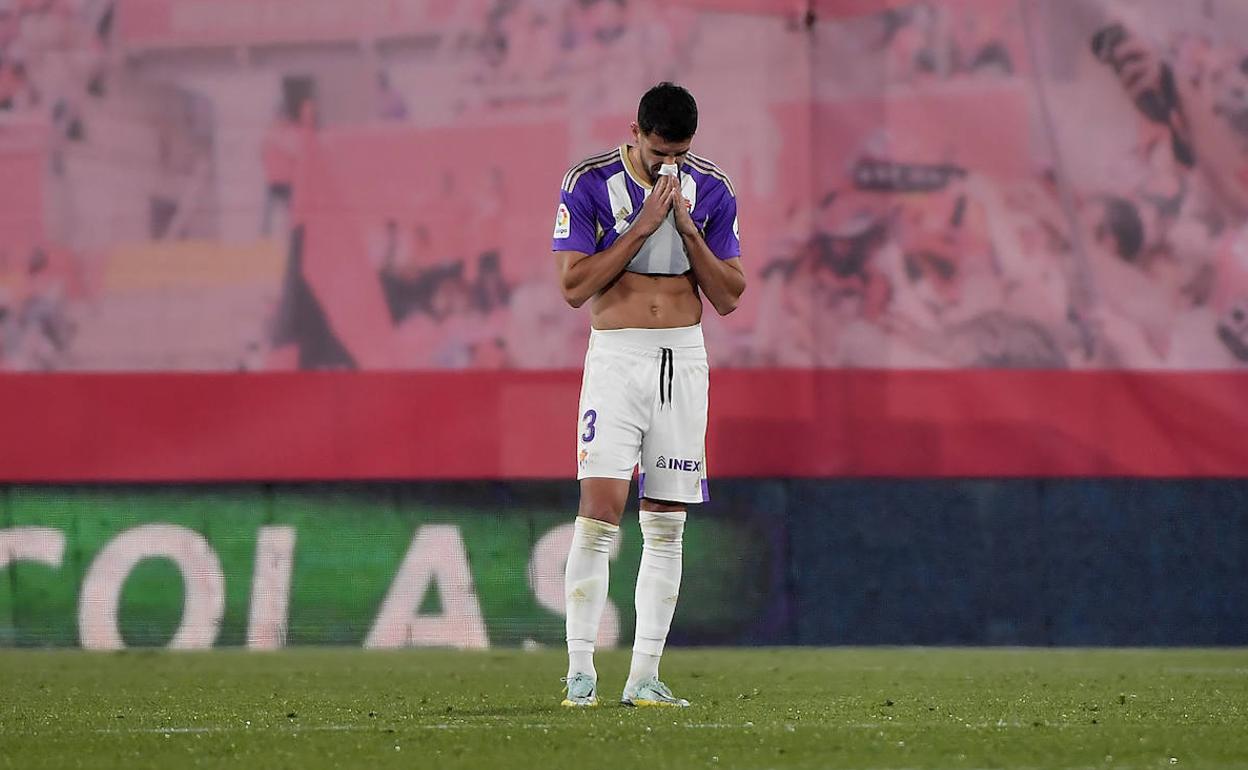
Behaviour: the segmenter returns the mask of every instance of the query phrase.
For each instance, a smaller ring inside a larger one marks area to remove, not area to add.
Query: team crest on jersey
[[[570,213],[566,205],[561,203],[558,208],[553,237],[556,239],[567,239],[570,235]]]

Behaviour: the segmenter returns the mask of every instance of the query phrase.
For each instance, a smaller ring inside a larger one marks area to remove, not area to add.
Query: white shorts
[[[708,364],[700,325],[668,329],[592,330],[586,357],[580,401],[578,432],[578,479],[597,478],[632,479],[635,467],[640,467],[639,496],[658,501],[701,503],[709,499],[705,453],[708,395]]]

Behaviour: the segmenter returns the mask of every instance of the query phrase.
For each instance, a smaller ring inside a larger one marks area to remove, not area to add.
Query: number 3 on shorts
[[[586,430],[581,436],[581,440],[586,443],[592,442],[594,440],[596,433],[595,425],[597,417],[597,412],[592,409],[586,411],[582,418],[586,424]]]

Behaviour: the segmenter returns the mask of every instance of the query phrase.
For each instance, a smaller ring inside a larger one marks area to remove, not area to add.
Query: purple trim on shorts
[[[704,477],[700,482],[702,501],[704,503],[709,502],[710,498],[708,480]],[[645,497],[645,478],[646,474],[643,472],[638,473],[638,498],[639,500]]]

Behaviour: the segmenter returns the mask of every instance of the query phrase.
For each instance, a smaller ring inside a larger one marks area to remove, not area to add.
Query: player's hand
[[[647,237],[658,229],[672,207],[672,191],[678,192],[675,180],[668,176],[660,176],[650,193],[645,200],[640,213],[634,223],[634,228]]]
[[[676,189],[671,193],[672,207],[675,212],[675,224],[678,231],[682,236],[698,236],[698,230],[691,216],[691,207],[688,200],[684,197],[680,190]]]

